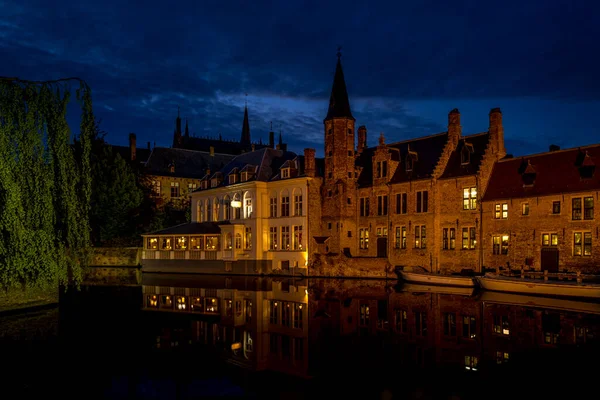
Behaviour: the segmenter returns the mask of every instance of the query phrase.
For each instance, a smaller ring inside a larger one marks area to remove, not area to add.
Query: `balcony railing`
[[[173,251],[161,250],[143,250],[142,259],[151,260],[214,260],[223,259],[221,250],[177,250]]]

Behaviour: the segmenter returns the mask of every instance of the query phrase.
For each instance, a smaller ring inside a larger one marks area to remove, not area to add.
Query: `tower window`
[[[328,152],[328,156],[332,156],[332,152],[331,150]]]
[[[348,156],[351,156],[349,157],[353,156],[353,151],[351,150],[348,151]]]
[[[353,130],[351,129],[346,130],[348,131],[348,135],[352,135],[353,134]]]
[[[332,130],[333,131],[331,128],[327,130],[329,131],[326,133],[331,134],[332,134]]]

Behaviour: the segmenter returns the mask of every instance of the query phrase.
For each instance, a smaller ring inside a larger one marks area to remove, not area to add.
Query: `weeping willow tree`
[[[52,288],[58,284],[77,283],[81,281],[81,271],[88,257],[89,241],[89,219],[91,188],[90,153],[91,147],[90,136],[94,127],[91,91],[86,83],[76,78],[44,82],[35,82],[0,77],[0,286],[5,290],[13,288]],[[72,83],[79,83],[75,91],[81,110],[81,129],[76,141],[71,141],[71,134],[66,118]]]

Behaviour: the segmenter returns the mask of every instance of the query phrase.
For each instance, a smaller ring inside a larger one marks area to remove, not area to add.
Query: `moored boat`
[[[475,292],[475,287],[458,286],[438,285],[428,285],[424,284],[403,282],[399,287],[400,291],[411,293],[428,293],[445,294],[465,296],[467,297],[472,296]]]
[[[499,292],[518,293],[549,296],[571,297],[594,298],[600,298],[600,284],[592,283],[585,283],[570,281],[551,281],[530,279],[526,278],[503,276],[492,273],[487,273],[483,276],[477,277],[478,282],[482,289],[486,290]]]
[[[479,295],[479,300],[488,303],[515,305],[537,308],[592,314],[600,314],[600,303],[596,301],[591,301],[588,299],[574,299],[538,296],[502,292],[484,291]]]
[[[454,275],[436,274],[429,272],[421,268],[413,267],[410,269],[397,269],[398,278],[408,282],[430,285],[456,286],[463,287],[475,287],[476,283],[474,277],[468,276]]]

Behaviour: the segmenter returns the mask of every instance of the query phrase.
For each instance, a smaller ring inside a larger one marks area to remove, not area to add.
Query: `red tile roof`
[[[572,192],[582,192],[600,189],[600,170],[596,170],[591,176],[586,178],[581,167],[594,169],[593,165],[600,165],[600,144],[577,148],[567,149],[503,160],[495,163],[489,183],[482,201],[489,201],[501,199],[531,197],[551,195]],[[533,184],[529,185],[524,183],[533,178]],[[534,172],[534,176],[522,176],[526,172],[530,174]],[[529,162],[532,168],[528,167]]]

